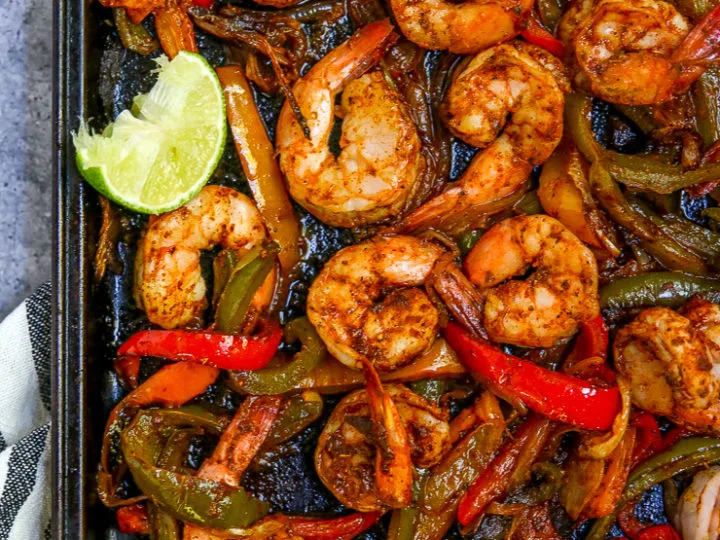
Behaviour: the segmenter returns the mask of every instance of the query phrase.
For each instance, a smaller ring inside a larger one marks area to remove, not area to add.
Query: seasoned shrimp
[[[366,358],[379,370],[388,371],[409,363],[434,343],[438,329],[439,313],[423,290],[416,288],[423,285],[444,250],[431,242],[408,236],[375,237],[369,241],[343,249],[328,261],[310,288],[307,301],[307,315],[331,354],[343,363],[357,369],[362,368],[361,359]]]
[[[433,50],[447,49],[456,54],[474,54],[489,47],[509,40],[518,35],[524,27],[534,3],[532,0],[478,0],[456,3],[445,0],[390,0],[390,5],[400,28],[407,38],[422,47]]]
[[[217,245],[240,253],[263,242],[268,237],[260,215],[252,200],[233,189],[217,186],[205,186],[197,197],[182,207],[159,217],[151,223],[139,247],[136,262],[135,298],[138,305],[144,308],[150,321],[164,328],[173,328],[187,325],[200,317],[207,306],[206,293],[206,284],[201,274],[200,251],[211,249]],[[271,272],[254,299],[257,306],[268,305],[274,289],[275,273]]]
[[[358,390],[348,395],[337,405],[320,436],[315,453],[315,466],[320,478],[325,485],[344,505],[363,512],[387,509],[391,504],[380,497],[377,482],[377,453],[382,450],[377,447],[367,390]],[[391,397],[406,433],[412,464],[416,467],[428,468],[438,463],[448,448],[450,431],[447,413],[402,385],[386,385],[384,392]]]
[[[672,4],[659,0],[601,0],[595,3],[590,0],[584,0],[573,5],[564,16],[559,28],[559,36],[571,52],[571,62],[576,68],[575,84],[608,102],[632,105],[658,104],[669,100],[675,95],[685,92],[693,81],[704,72],[703,60],[697,57],[696,43],[685,43],[690,29],[689,23]],[[713,32],[706,23],[703,32]],[[691,48],[683,48],[684,43]]]
[[[494,341],[532,347],[550,347],[558,340],[572,336],[577,330],[580,323],[591,319],[599,314],[597,263],[591,251],[560,222],[544,214],[507,219],[492,227],[471,250],[464,262],[464,269],[469,278],[484,293],[483,323],[489,335]],[[530,266],[535,269],[534,274],[524,281],[510,279],[526,272]]]
[[[469,144],[485,149],[475,157],[462,177],[443,193],[425,204],[405,219],[401,229],[407,231],[431,226],[448,228],[442,224],[463,214],[487,213],[492,204],[507,197],[518,190],[526,181],[533,167],[542,163],[548,158],[561,139],[563,128],[564,91],[568,89],[562,63],[544,49],[518,41],[497,46],[475,56],[456,78],[449,89],[441,110],[444,120],[453,134]]]
[[[307,138],[287,101],[280,114],[277,130],[277,148],[280,166],[287,178],[290,193],[297,202],[320,219],[332,225],[348,227],[380,221],[399,213],[426,164],[420,150],[420,140],[417,129],[400,97],[379,71],[358,77],[378,60],[385,49],[396,37],[389,22],[379,21],[366,26],[320,61],[295,85],[293,90],[310,132]],[[329,140],[334,121],[336,95],[344,89],[340,110],[343,122],[339,156],[335,156],[330,149]]]
[[[720,432],[720,306],[700,299],[693,299],[677,312],[665,307],[656,307],[644,310],[629,324],[618,331],[613,347],[616,369],[631,381],[633,404],[654,414],[666,416],[697,431]]]

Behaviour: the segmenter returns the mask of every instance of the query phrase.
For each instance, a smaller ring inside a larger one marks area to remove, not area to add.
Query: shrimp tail
[[[399,37],[389,19],[385,19],[368,24],[361,28],[346,42],[326,56],[320,69],[311,71],[308,75],[327,80],[331,90],[335,91],[345,86],[348,81],[355,79],[364,73],[380,60],[388,47],[394,43]]]
[[[402,422],[396,406],[390,395],[383,387],[377,372],[369,361],[363,359],[362,362],[367,384],[368,401],[373,422],[373,430],[377,449],[375,475],[379,499],[392,508],[404,508],[410,503],[412,494],[413,470],[410,447],[406,430]]]
[[[674,61],[688,67],[701,66],[705,66],[709,64],[716,63],[720,60],[720,5],[718,5],[705,16],[693,29],[686,37],[676,51],[673,56]]]

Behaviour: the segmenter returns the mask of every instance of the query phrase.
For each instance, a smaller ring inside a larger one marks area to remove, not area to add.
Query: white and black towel
[[[50,469],[50,380],[51,286],[47,284],[41,287],[6,318],[0,325],[0,540],[36,540],[50,537],[50,494],[48,489]]]

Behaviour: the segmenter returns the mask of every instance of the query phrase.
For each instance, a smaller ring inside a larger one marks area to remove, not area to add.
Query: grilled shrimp
[[[674,95],[685,92],[693,81],[704,72],[703,59],[697,56],[697,42],[685,43],[691,26],[672,4],[659,0],[583,0],[572,5],[561,22],[558,34],[571,52],[571,63],[576,71],[575,80],[576,85],[609,102],[632,105],[656,104],[670,100]],[[718,23],[709,20],[703,28],[703,32],[712,33],[710,25]]]
[[[380,497],[377,481],[377,453],[383,449],[378,449],[371,416],[371,404],[367,403],[370,395],[367,390],[358,390],[348,395],[337,405],[320,436],[315,453],[315,465],[319,476],[324,484],[344,505],[363,512],[387,509],[391,504]],[[449,427],[447,413],[405,387],[397,384],[386,386],[384,392],[391,397],[406,433],[412,464],[417,467],[427,468],[439,462],[449,445]]]
[[[400,28],[407,38],[422,47],[433,50],[447,49],[456,54],[473,54],[515,37],[524,27],[533,5],[532,0],[480,0],[456,3],[445,0],[390,0],[390,5]]]
[[[144,308],[150,321],[164,328],[173,328],[187,325],[200,317],[207,306],[205,282],[201,274],[200,252],[218,246],[241,253],[264,241],[267,236],[261,217],[254,203],[246,196],[232,189],[218,186],[205,186],[195,199],[178,209],[160,216],[152,222],[139,246],[135,274],[135,296],[137,304]],[[254,299],[257,306],[270,304],[276,274],[272,272]]]
[[[562,63],[544,49],[523,42],[517,41],[494,47],[475,56],[456,78],[449,89],[441,110],[445,122],[453,134],[467,143],[484,149],[472,161],[463,176],[443,193],[426,203],[405,219],[401,228],[408,231],[431,226],[446,228],[447,219],[457,219],[458,215],[472,216],[487,211],[494,201],[502,200],[518,190],[527,179],[533,167],[542,163],[548,158],[561,139],[563,127],[564,92],[569,88]]]
[[[361,359],[368,359],[378,370],[388,371],[409,363],[433,344],[438,330],[439,313],[424,291],[416,288],[424,284],[434,265],[443,252],[440,247],[428,241],[408,236],[375,237],[369,241],[343,249],[329,260],[310,288],[307,301],[307,315],[331,354],[343,363],[357,369],[362,367]]]
[[[616,369],[631,381],[633,404],[653,414],[665,416],[696,431],[720,433],[720,305],[695,298],[691,300],[677,312],[665,307],[656,307],[644,310],[629,324],[618,331],[613,347]]]
[[[277,130],[277,147],[281,167],[287,178],[290,193],[297,202],[324,222],[337,226],[349,227],[383,220],[398,213],[424,168],[425,162],[420,150],[420,140],[417,129],[400,97],[378,71],[358,77],[380,58],[384,50],[396,38],[389,21],[379,21],[366,26],[320,61],[295,85],[293,90],[310,132],[307,138],[287,101],[280,114]],[[343,128],[340,144],[341,151],[337,157],[332,153],[328,142],[334,122],[336,95],[344,89],[340,110],[343,120]]]
[[[532,347],[550,347],[558,340],[570,337],[577,331],[579,324],[599,315],[597,263],[591,251],[560,222],[545,215],[517,217],[505,220],[490,229],[471,250],[464,262],[465,273],[485,297],[483,312],[483,322],[490,338],[499,342]],[[510,279],[525,274],[530,266],[536,271],[524,281]]]

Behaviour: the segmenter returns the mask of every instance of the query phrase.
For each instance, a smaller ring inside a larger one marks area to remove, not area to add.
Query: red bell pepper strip
[[[128,534],[149,535],[149,525],[147,509],[145,504],[139,503],[138,504],[130,505],[118,508],[116,515],[119,530],[123,533]]]
[[[646,528],[639,533],[637,540],[681,540],[681,538],[672,526],[668,524],[658,525]]]
[[[529,42],[545,49],[557,57],[563,58],[564,54],[564,45],[549,32],[532,16],[529,20],[527,28],[520,33],[523,38]]]
[[[663,442],[659,428],[654,416],[646,412],[640,412],[633,415],[630,422],[636,429],[636,439],[635,446],[632,457],[632,468],[659,452],[663,450]]]
[[[492,388],[523,402],[531,409],[551,419],[590,430],[606,430],[610,428],[621,407],[621,396],[616,386],[609,388],[599,388],[583,380],[562,373],[554,372],[500,351],[488,343],[474,338],[457,324],[449,323],[444,332],[444,336],[463,362]]]
[[[606,360],[609,341],[609,335],[608,328],[600,314],[594,318],[583,323],[574,347],[564,364],[563,371],[567,372],[580,361],[595,357]],[[615,374],[606,363],[595,365],[590,369],[581,373],[572,373],[581,378],[590,380],[596,378],[609,382],[615,382],[616,378]]]
[[[147,330],[138,332],[129,338],[118,350],[118,355],[145,356],[156,356],[178,361],[189,361],[229,370],[255,370],[266,366],[275,353],[282,339],[282,330],[277,323],[272,322],[265,325],[260,334],[253,336],[239,336],[209,332],[196,332],[184,330]]]
[[[215,3],[215,0],[194,0],[192,1],[193,5],[201,7],[207,9],[212,9]]]
[[[335,540],[353,538],[376,523],[381,516],[381,512],[371,512],[367,513],[355,513],[350,515],[332,519],[320,519],[295,516],[287,518],[289,532],[302,538]]]
[[[539,415],[531,415],[516,431],[513,438],[504,444],[499,453],[487,466],[471,485],[461,499],[458,508],[458,520],[464,527],[475,521],[486,510],[490,503],[506,494],[511,479],[514,475],[522,453],[529,450],[538,453],[543,449],[552,429],[553,423]],[[524,448],[529,444],[533,444],[534,448],[528,449]],[[528,458],[528,463],[535,460]]]

